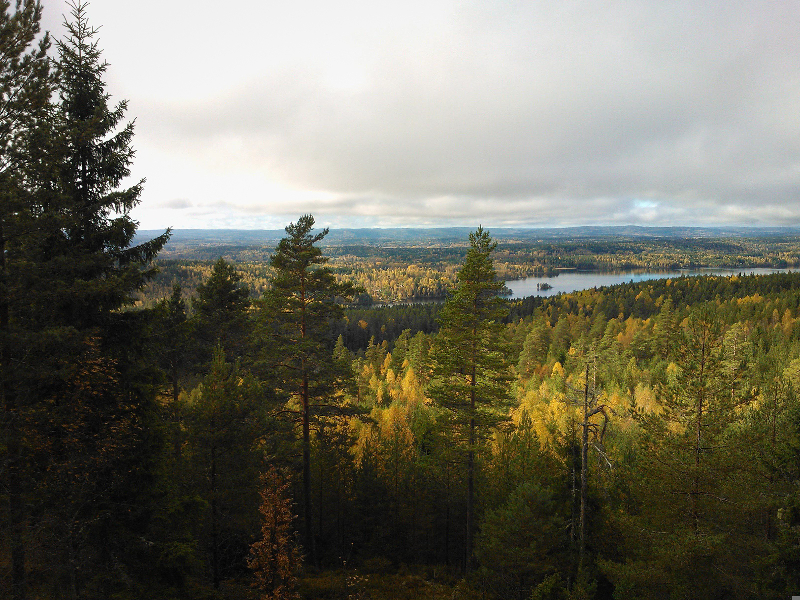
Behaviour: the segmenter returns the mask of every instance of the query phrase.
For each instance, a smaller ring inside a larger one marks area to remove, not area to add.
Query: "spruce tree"
[[[120,311],[155,272],[148,264],[168,238],[168,233],[136,247],[132,243],[137,227],[129,212],[138,202],[142,185],[119,189],[133,159],[131,123],[117,131],[126,111],[124,102],[110,110],[102,78],[106,68],[85,17],[85,5],[74,5],[66,39],[58,44],[58,78],[49,73],[46,36],[38,49],[30,50],[39,28],[40,4],[22,1],[12,13],[6,1],[0,23],[0,85],[4,99],[0,111],[0,272],[0,328],[2,335],[3,445],[11,530],[12,587],[15,598],[25,597],[25,552],[26,518],[48,516],[37,529],[38,543],[63,550],[70,558],[61,562],[54,552],[39,554],[52,558],[52,579],[64,576],[75,595],[91,580],[101,581],[126,544],[112,531],[135,518],[131,505],[144,455],[142,434],[149,393],[146,381],[136,379],[136,337],[142,319]],[[109,579],[95,590],[101,595],[108,591]],[[123,510],[118,501],[124,496],[129,504]]]
[[[86,3],[72,4],[71,21],[66,21],[67,37],[58,42],[59,96],[63,147],[58,176],[58,189],[63,215],[59,235],[54,235],[50,241],[58,269],[56,275],[61,285],[54,303],[55,318],[78,328],[97,327],[107,323],[112,312],[132,301],[132,293],[141,288],[155,272],[149,265],[169,237],[169,232],[138,245],[132,245],[137,226],[129,212],[139,203],[144,179],[127,188],[119,187],[130,174],[130,167],[135,153],[131,144],[134,131],[134,122],[123,123],[127,104],[124,100],[112,107],[103,79],[108,66],[102,59],[96,38],[97,30],[89,25],[86,14]]]
[[[480,227],[469,235],[470,248],[463,266],[459,272],[455,293],[447,300],[439,315],[440,330],[433,345],[434,375],[427,393],[449,412],[458,431],[462,436],[462,446],[465,452],[467,472],[466,559],[470,559],[475,516],[474,509],[475,454],[481,437],[487,435],[490,429],[506,419],[510,392],[510,361],[502,339],[504,326],[502,322],[508,311],[505,300],[498,295],[505,285],[497,280],[491,254],[498,244]]]
[[[612,580],[631,597],[660,598],[670,593],[684,598],[748,597],[749,578],[745,546],[748,541],[736,532],[748,519],[741,497],[742,476],[747,470],[740,456],[741,436],[745,412],[742,408],[751,401],[750,390],[740,387],[738,379],[744,371],[741,365],[733,371],[727,367],[732,349],[726,345],[721,323],[712,306],[700,306],[690,314],[676,350],[678,360],[669,370],[668,382],[658,388],[661,410],[655,413],[638,408],[634,414],[642,429],[636,458],[639,471],[630,483],[638,509],[621,521],[627,551],[625,564],[606,563]]]
[[[228,363],[220,346],[215,349],[209,372],[202,382],[190,395],[187,410],[188,450],[191,454],[196,482],[203,482],[198,494],[206,501],[208,508],[205,542],[209,555],[213,586],[218,589],[222,581],[242,567],[250,542],[249,536],[257,522],[258,492],[258,471],[263,460],[263,441],[265,425],[263,395],[260,385],[251,374],[241,369],[238,363]]]
[[[181,376],[188,364],[189,323],[186,311],[186,304],[182,297],[182,292],[180,284],[174,284],[172,293],[169,298],[164,298],[157,304],[154,324],[157,329],[155,342],[159,360],[170,384],[173,406],[177,405],[179,397]]]
[[[220,257],[214,264],[210,277],[197,287],[197,295],[193,302],[202,356],[201,360],[205,362],[216,344],[220,344],[229,360],[241,358],[244,353],[248,331],[247,324],[248,310],[251,304],[248,289],[241,284],[241,276],[232,265]]]

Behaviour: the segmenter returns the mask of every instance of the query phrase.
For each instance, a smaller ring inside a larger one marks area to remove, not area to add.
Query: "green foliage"
[[[176,284],[173,288],[171,296],[159,302],[154,312],[154,346],[160,365],[165,372],[170,384],[172,395],[172,403],[177,405],[179,396],[181,380],[184,373],[190,365],[190,352],[188,348],[190,339],[190,323],[187,316],[186,307],[180,286]]]
[[[197,324],[198,332],[204,351],[202,358],[207,358],[209,352],[216,344],[220,344],[230,359],[241,358],[244,353],[246,344],[248,312],[251,303],[248,290],[240,284],[241,276],[231,264],[220,258],[214,265],[209,277],[197,287],[197,295],[193,301],[192,306]]]
[[[550,343],[550,331],[548,327],[541,325],[532,329],[525,338],[524,344],[520,353],[517,368],[518,376],[528,379],[533,375],[537,367],[546,362]]]
[[[392,305],[368,308],[359,308],[349,307],[345,309],[345,320],[339,322],[336,326],[336,330],[340,332],[348,348],[354,351],[366,348],[371,338],[378,343],[385,341],[392,345],[402,333],[407,330],[413,335],[419,332],[428,334],[438,331],[438,314],[441,307],[439,303],[432,302],[420,304]]]
[[[271,288],[265,294],[259,305],[264,330],[271,342],[267,349],[271,361],[288,377],[284,380],[292,389],[287,393],[300,393],[305,381],[314,385],[314,380],[322,379],[319,393],[327,394],[325,377],[308,378],[311,371],[325,372],[331,364],[329,359],[334,340],[330,324],[343,316],[343,310],[339,300],[353,297],[357,290],[350,284],[337,283],[329,268],[324,266],[327,260],[316,245],[327,233],[328,229],[316,234],[311,233],[314,223],[313,216],[305,215],[299,219],[297,224],[290,224],[286,229],[288,236],[281,240],[271,261],[275,274],[271,282]]]
[[[739,363],[729,365],[732,355],[744,353],[741,344],[734,344],[736,327],[723,336],[720,322],[710,307],[704,307],[690,315],[678,349],[676,366],[661,394],[662,412],[637,411],[636,416],[643,430],[640,464],[641,474],[634,488],[640,499],[639,511],[624,520],[627,539],[632,545],[625,565],[610,568],[618,585],[645,597],[661,598],[666,588],[684,597],[709,598],[725,590],[734,597],[747,597],[752,577],[740,553],[747,537],[744,530],[734,533],[737,525],[746,523],[744,504],[740,499],[742,479],[746,475],[741,436],[737,432],[742,415],[740,407],[751,399],[737,387],[736,379],[744,374]]]
[[[37,270],[31,256],[41,251],[41,235],[35,230],[42,199],[40,192],[50,184],[42,176],[41,160],[49,146],[52,110],[50,103],[55,81],[47,56],[49,36],[42,36],[37,48],[34,42],[40,30],[41,4],[30,0],[17,3],[14,10],[8,0],[0,1],[0,47],[3,57],[0,67],[0,95],[4,99],[0,108],[0,405],[0,523],[0,530],[4,531],[2,556],[5,566],[0,574],[0,583],[14,600],[24,598],[26,593],[26,548],[29,544],[28,521],[35,478],[31,476],[31,450],[25,442],[27,413],[36,402],[30,392],[40,386],[38,378],[42,375],[26,355],[35,334],[32,293],[42,287],[30,285]],[[45,171],[52,165],[48,162]]]
[[[257,527],[258,487],[258,475],[264,459],[260,446],[265,427],[265,408],[259,383],[249,374],[241,370],[238,364],[228,363],[220,347],[215,350],[209,373],[189,397],[187,415],[189,461],[193,470],[198,493],[206,503],[207,509],[201,538],[207,550],[214,588],[218,588],[222,580],[230,577],[243,569],[246,555]]]
[[[487,511],[482,523],[476,547],[476,556],[482,566],[492,572],[501,579],[511,595],[518,596],[521,590],[523,597],[528,595],[530,589],[537,586],[555,572],[567,572],[569,543],[567,524],[568,516],[564,514],[564,504],[559,501],[553,492],[534,482],[529,481],[520,485],[509,497],[504,505]]]
[[[554,573],[544,578],[531,592],[530,596],[530,600],[563,600],[567,597],[564,591],[564,584],[559,573]]]
[[[470,235],[471,247],[458,277],[459,283],[453,295],[444,305],[439,316],[440,330],[433,347],[434,377],[427,392],[443,406],[453,411],[457,424],[492,425],[503,419],[502,408],[510,399],[508,384],[510,380],[507,353],[502,342],[503,325],[502,320],[506,313],[505,302],[498,294],[504,285],[496,278],[490,255],[497,245],[481,227]]]
[[[57,203],[62,204],[47,242],[60,280],[59,298],[50,309],[62,319],[86,327],[95,325],[110,312],[132,301],[133,292],[140,289],[156,272],[146,268],[169,238],[169,232],[136,246],[132,245],[137,225],[129,213],[140,201],[143,181],[123,190],[118,187],[129,174],[134,152],[132,148],[133,122],[121,125],[127,105],[124,100],[111,109],[103,78],[108,65],[100,59],[101,52],[94,38],[98,31],[88,24],[84,3],[73,4],[71,21],[66,22],[67,34],[66,39],[57,42],[58,50],[60,117],[58,133],[63,144],[57,169]]]
[[[509,360],[501,338],[503,330],[502,319],[506,314],[505,301],[497,295],[504,286],[497,278],[490,255],[497,245],[481,227],[468,237],[471,244],[464,265],[458,275],[458,285],[454,294],[444,305],[439,315],[440,331],[435,339],[432,351],[433,365],[433,378],[428,388],[429,396],[448,410],[458,444],[465,450],[467,478],[466,535],[466,560],[470,561],[474,524],[474,498],[475,454],[481,437],[488,435],[489,428],[503,421],[510,399],[508,385],[510,381]]]
[[[13,14],[5,1],[0,22],[0,44],[5,58],[0,76],[4,101],[0,116],[0,181],[0,361],[2,365],[4,489],[9,496],[12,564],[11,587],[16,598],[25,596],[25,572],[51,560],[59,566],[40,578],[28,580],[31,587],[68,589],[73,596],[104,597],[126,587],[112,572],[135,572],[139,547],[133,540],[144,531],[148,513],[142,502],[157,442],[146,427],[153,414],[153,370],[145,363],[143,315],[120,312],[154,274],[149,264],[168,237],[168,232],[151,241],[133,246],[136,224],[128,214],[139,201],[140,185],[120,190],[132,158],[132,125],[117,128],[124,116],[124,103],[110,110],[102,78],[105,68],[82,5],[74,6],[65,41],[58,42],[57,70],[49,72],[46,35],[37,50],[28,50],[38,31],[41,6],[32,2],[19,2]],[[25,552],[25,546],[46,548],[42,554]]]
[[[286,227],[287,236],[280,241],[271,260],[275,273],[271,285],[260,304],[262,333],[270,341],[265,348],[264,362],[274,371],[276,387],[288,398],[290,409],[297,415],[302,431],[304,544],[314,563],[317,559],[315,542],[311,520],[311,425],[322,415],[341,411],[343,403],[339,394],[351,372],[342,370],[342,361],[332,361],[333,340],[331,323],[343,316],[340,300],[351,298],[358,292],[350,283],[337,283],[330,269],[324,266],[327,261],[316,244],[327,235],[328,229],[313,235],[314,217],[305,214],[297,222]]]

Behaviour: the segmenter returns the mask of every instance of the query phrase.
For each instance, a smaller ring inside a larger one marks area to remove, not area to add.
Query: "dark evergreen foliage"
[[[268,341],[263,359],[276,376],[275,384],[290,402],[290,410],[296,414],[302,438],[304,545],[313,563],[317,562],[311,498],[311,429],[319,418],[341,408],[341,398],[337,397],[342,387],[341,379],[348,375],[339,371],[331,358],[334,340],[331,324],[342,317],[341,299],[352,299],[358,290],[348,283],[337,283],[330,269],[323,266],[327,261],[317,244],[328,233],[327,229],[313,234],[314,218],[305,214],[297,222],[286,227],[287,236],[280,241],[270,262],[276,271],[270,290],[266,293],[260,305],[262,333]]]
[[[350,351],[366,350],[371,338],[376,343],[387,341],[391,346],[404,331],[408,330],[414,334],[418,332],[428,334],[437,332],[439,327],[437,320],[442,303],[438,302],[416,304],[407,304],[369,308],[346,308],[344,313],[345,319],[337,322],[334,327],[343,337],[343,342]]]
[[[144,428],[152,417],[154,372],[143,364],[137,341],[145,336],[142,316],[119,312],[154,273],[148,265],[169,235],[132,247],[136,225],[128,213],[139,201],[140,185],[121,191],[118,184],[130,173],[132,124],[116,130],[124,114],[124,103],[111,110],[101,77],[105,69],[82,5],[74,6],[66,40],[59,42],[58,79],[49,76],[44,44],[26,56],[20,55],[38,30],[39,5],[27,1],[11,18],[5,2],[5,48],[8,60],[6,85],[8,113],[1,115],[7,153],[3,206],[13,210],[3,215],[3,300],[2,305],[4,415],[11,417],[8,444],[12,461],[8,489],[14,531],[23,531],[15,540],[11,587],[16,597],[25,597],[27,587],[63,589],[85,597],[104,597],[124,585],[110,573],[135,569],[137,545],[130,543],[143,529],[147,511],[138,503],[150,474],[150,442]],[[27,579],[24,572],[41,568],[49,563],[50,576],[36,580]],[[24,546],[46,548],[50,554],[24,553]],[[60,103],[49,104],[53,90],[58,90]],[[24,115],[18,101],[28,102]],[[15,508],[25,495],[24,508]],[[120,339],[123,331],[134,339]]]
[[[76,3],[72,9],[72,20],[66,22],[67,38],[57,42],[59,57],[59,133],[63,142],[57,175],[56,202],[61,203],[59,228],[51,230],[48,246],[60,284],[58,294],[49,308],[54,318],[85,328],[101,324],[110,312],[132,302],[132,296],[155,272],[149,265],[169,237],[169,232],[138,245],[132,245],[137,225],[129,213],[139,202],[144,181],[120,190],[120,183],[129,175],[134,153],[132,146],[133,122],[122,125],[127,105],[124,100],[111,108],[103,79],[107,66],[94,39],[97,30],[88,24],[85,3]]]
[[[248,310],[251,304],[248,290],[240,284],[241,276],[234,267],[220,257],[215,263],[208,279],[197,287],[197,294],[192,304],[198,337],[200,344],[198,350],[200,362],[207,362],[215,345],[221,345],[229,360],[235,360],[241,358],[246,354],[248,342],[247,337],[249,333]]]
[[[505,300],[498,296],[503,287],[503,281],[498,281],[490,255],[497,245],[481,227],[469,235],[470,245],[464,264],[458,275],[458,285],[453,295],[444,305],[439,315],[440,330],[433,345],[433,378],[428,389],[429,395],[449,412],[457,444],[465,450],[467,478],[466,547],[465,561],[471,560],[472,538],[474,531],[474,486],[476,453],[481,445],[481,438],[488,437],[491,428],[504,420],[510,401],[509,385],[511,378],[508,368],[510,361],[501,337],[503,328],[502,321],[506,314]]]

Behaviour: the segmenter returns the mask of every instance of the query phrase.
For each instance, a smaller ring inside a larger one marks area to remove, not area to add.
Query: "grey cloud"
[[[158,130],[166,146],[180,145],[212,166],[230,162],[251,167],[289,185],[339,194],[341,201],[310,203],[309,210],[363,216],[385,215],[387,222],[459,222],[492,213],[499,223],[574,223],[591,220],[618,223],[708,222],[793,223],[800,217],[800,2],[661,2],[626,3],[471,3],[437,31],[426,30],[417,38],[403,37],[407,30],[389,30],[364,63],[366,87],[349,92],[329,90],[314,68],[273,67],[268,78],[191,107],[154,106],[139,118],[140,133],[146,123]],[[287,207],[265,206],[263,211],[279,213]]]
[[[686,223],[711,226],[722,224],[771,225],[795,225],[800,219],[798,206],[778,202],[758,204],[726,204],[687,197],[664,200],[602,197],[574,199],[486,197],[343,197],[335,201],[316,201],[275,203],[261,206],[234,202],[218,202],[201,213],[215,216],[214,223],[220,226],[266,227],[267,222],[273,227],[297,218],[300,214],[313,213],[322,226],[333,223],[343,226],[396,226],[475,225],[479,223],[489,226],[566,226],[585,223],[612,225],[616,224],[667,225]],[[202,214],[196,210],[192,212],[196,216]]]
[[[160,203],[160,208],[171,209],[185,209],[190,208],[194,206],[189,200],[181,198],[177,198]]]

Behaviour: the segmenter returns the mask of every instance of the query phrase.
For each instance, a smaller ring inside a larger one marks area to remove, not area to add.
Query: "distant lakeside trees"
[[[564,269],[601,272],[611,272],[641,269],[656,271],[705,268],[754,268],[761,267],[784,268],[800,267],[800,236],[776,235],[749,238],[689,239],[664,238],[644,239],[620,239],[612,237],[595,239],[504,243],[495,250],[495,267],[499,280],[513,280],[531,276],[554,276]],[[360,305],[442,299],[455,287],[460,258],[464,251],[461,247],[342,247],[326,247],[332,270],[339,281],[350,281],[366,290],[355,301]],[[180,284],[186,295],[191,294],[219,254],[237,266],[253,297],[258,297],[268,288],[271,270],[268,264],[271,248],[243,247],[218,248],[212,259],[198,249],[188,249],[178,253],[183,258],[159,260],[161,275],[142,293],[141,303],[150,307],[157,299],[167,295],[173,284]]]

